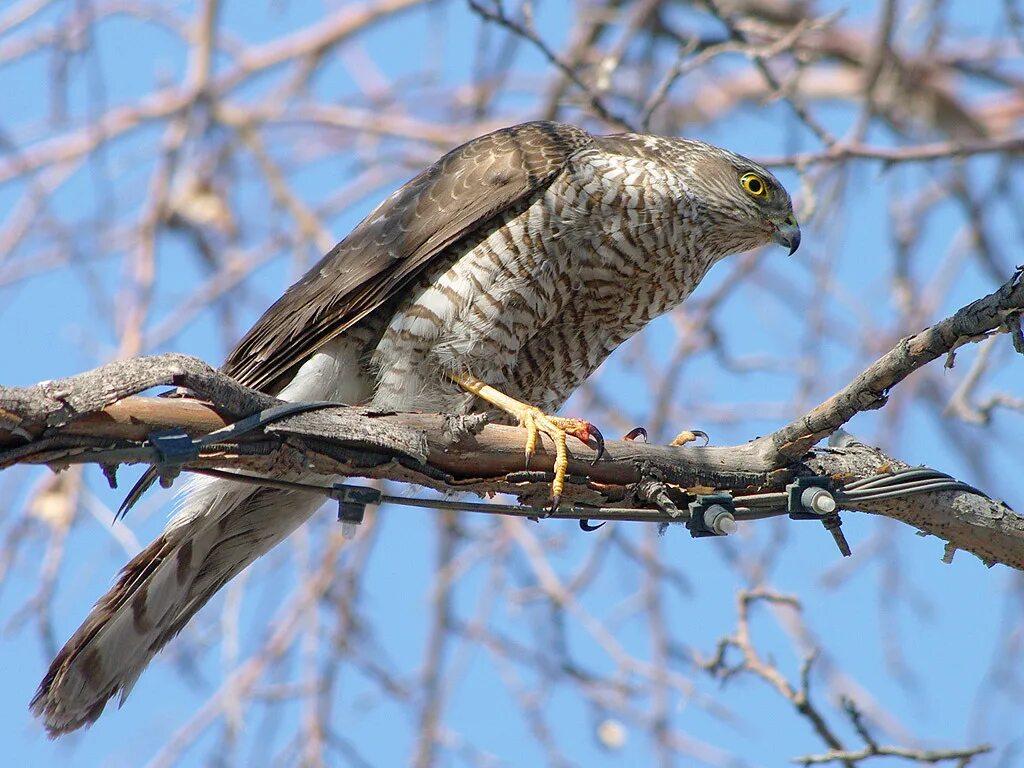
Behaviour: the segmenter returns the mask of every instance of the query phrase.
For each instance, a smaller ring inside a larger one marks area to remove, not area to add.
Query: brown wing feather
[[[268,309],[229,355],[221,370],[249,387],[272,392],[279,391],[296,367],[327,342],[336,337],[392,297],[444,250],[495,216],[549,183],[565,166],[570,156],[593,142],[591,135],[570,125],[534,121],[500,130],[459,146],[390,196]]]

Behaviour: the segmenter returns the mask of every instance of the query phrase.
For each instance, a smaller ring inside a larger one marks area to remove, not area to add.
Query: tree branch
[[[1020,328],[1020,316],[1024,306],[1024,281],[1019,269],[998,290],[962,308],[953,315],[912,336],[904,338],[891,350],[870,366],[848,385],[808,413],[764,439],[771,444],[775,456],[770,460],[776,464],[785,459],[795,459],[823,438],[831,434],[861,411],[876,409],[885,405],[890,390],[912,372],[944,355],[949,355],[946,365],[953,368],[953,352],[962,345],[979,340],[994,332],[1011,332],[1018,351],[1024,351]]]
[[[603,460],[591,466],[595,454],[585,446],[575,447],[566,499],[588,507],[562,507],[553,517],[676,522],[688,519],[687,504],[698,495],[725,491],[735,496],[738,520],[785,513],[785,488],[797,476],[827,477],[838,493],[842,507],[891,517],[947,540],[946,560],[958,549],[970,550],[988,564],[999,562],[1024,570],[1024,520],[1004,504],[964,487],[887,494],[866,499],[842,490],[855,481],[904,469],[906,465],[876,449],[856,443],[807,452],[859,412],[884,406],[890,389],[915,370],[946,354],[950,367],[957,347],[996,332],[1011,332],[1016,347],[1023,348],[1019,320],[1024,304],[1024,282],[1019,271],[996,291],[917,334],[904,339],[832,397],[774,433],[742,445],[723,447],[672,447],[610,440]],[[523,432],[517,428],[487,425],[471,418],[431,414],[378,413],[362,408],[338,406],[277,418],[203,446],[171,470],[229,470],[270,478],[307,478],[312,473],[324,476],[325,492],[335,476],[381,478],[415,483],[442,491],[505,492],[536,502],[547,494],[553,454],[547,442],[528,472],[522,469]],[[174,427],[199,437],[281,403],[273,398],[244,387],[193,358],[174,354],[116,362],[77,376],[24,388],[0,388],[0,468],[16,463],[46,463],[56,470],[73,463],[94,462],[110,467],[122,463],[160,464],[168,459],[150,439],[151,434]],[[158,385],[182,386],[210,404],[193,399],[136,397],[138,393]],[[764,494],[773,494],[763,515],[748,510],[765,502]],[[493,511],[526,514],[524,510],[494,507]]]
[[[796,475],[828,477],[839,489],[852,482],[906,467],[877,449],[855,443],[804,453],[805,449],[862,410],[881,405],[888,388],[925,363],[1003,325],[1023,305],[1024,291],[1016,277],[996,292],[921,333],[903,341],[840,392],[802,418],[765,437],[743,445],[724,447],[667,447],[627,441],[608,441],[605,458],[592,467],[593,452],[583,445],[574,449],[566,498],[602,509],[561,508],[555,517],[677,522],[691,497],[713,491],[730,491],[741,508],[754,494],[781,493]],[[320,475],[381,478],[415,483],[443,491],[506,492],[530,501],[546,495],[554,453],[546,442],[529,472],[522,471],[522,430],[493,424],[479,428],[474,419],[433,414],[378,413],[362,408],[340,406],[291,416],[207,446],[181,468],[195,470],[217,468],[269,477]],[[56,469],[80,462],[160,464],[161,455],[148,439],[151,433],[174,426],[198,437],[279,403],[266,395],[247,389],[195,359],[173,354],[116,362],[77,376],[24,388],[0,388],[0,468],[16,463],[45,463]],[[1024,521],[1005,505],[976,492],[959,489],[867,500],[847,499],[843,507],[894,518],[947,540],[947,559],[956,548],[971,551],[985,561],[1024,569]],[[163,384],[185,387],[216,406],[190,399],[136,397],[136,393]]]

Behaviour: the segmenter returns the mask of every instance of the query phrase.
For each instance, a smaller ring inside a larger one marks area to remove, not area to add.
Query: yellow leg
[[[521,402],[468,374],[456,374],[451,377],[462,388],[516,418],[520,426],[527,429],[527,438],[525,444],[525,455],[527,467],[535,452],[539,432],[547,435],[555,442],[554,478],[552,484],[552,510],[557,508],[564,486],[568,463],[567,435],[572,435],[585,443],[594,440],[597,444],[597,461],[603,453],[604,441],[599,430],[586,420],[553,416],[545,413],[537,407]]]

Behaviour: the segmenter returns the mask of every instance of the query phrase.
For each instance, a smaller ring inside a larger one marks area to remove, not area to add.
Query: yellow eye
[[[762,177],[755,173],[747,173],[741,177],[740,182],[744,189],[753,196],[758,197],[768,197],[768,189],[767,184]]]

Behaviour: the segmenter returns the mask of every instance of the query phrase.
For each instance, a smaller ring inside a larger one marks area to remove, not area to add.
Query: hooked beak
[[[794,216],[791,214],[780,224],[775,225],[775,231],[772,237],[773,241],[778,244],[789,248],[789,254],[792,255],[799,247],[801,240],[801,232],[798,224]]]

